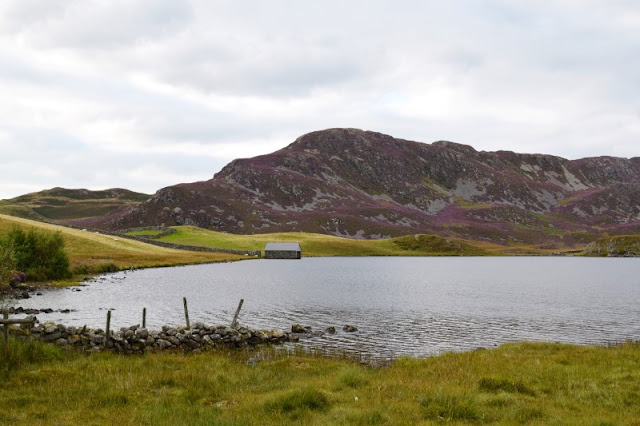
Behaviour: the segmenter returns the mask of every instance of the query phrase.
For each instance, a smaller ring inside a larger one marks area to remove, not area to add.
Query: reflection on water
[[[320,330],[332,325],[338,329],[337,334],[302,341],[305,346],[362,352],[369,357],[424,356],[449,351],[459,351],[492,346],[511,341],[554,341],[583,344],[595,344],[640,338],[640,320],[638,314],[640,295],[639,263],[636,259],[528,258],[307,258],[300,260],[255,260],[232,263],[143,270],[112,274],[92,281],[78,291],[68,289],[48,290],[41,296],[15,302],[15,306],[76,310],[66,314],[57,312],[37,315],[40,321],[54,321],[77,326],[104,327],[107,309],[113,309],[112,325],[118,327],[140,323],[142,308],[147,307],[147,327],[156,329],[165,324],[178,325],[185,323],[181,297],[188,297],[190,320],[209,324],[230,323],[240,298],[245,300],[239,322],[250,327],[288,329],[294,322]],[[358,333],[341,332],[344,324],[356,325]]]

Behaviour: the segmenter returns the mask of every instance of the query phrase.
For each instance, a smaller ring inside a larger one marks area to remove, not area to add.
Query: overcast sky
[[[507,150],[553,154],[568,158],[604,155],[628,157],[640,156],[640,2],[636,0],[539,0],[340,1],[304,2],[299,1],[57,0],[0,0],[0,199],[57,186],[96,189],[122,187],[149,193],[176,183],[208,179],[232,159],[268,153],[285,146],[306,132],[334,127],[355,127],[424,142],[447,140],[468,144],[479,150]]]

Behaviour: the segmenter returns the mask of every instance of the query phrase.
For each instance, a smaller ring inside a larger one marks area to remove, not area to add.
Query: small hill
[[[59,222],[78,219],[88,219],[106,216],[124,208],[132,207],[148,199],[149,195],[118,188],[99,191],[92,191],[85,189],[76,189],[55,188],[27,194],[8,200],[0,200],[0,213],[35,220],[51,222]]]

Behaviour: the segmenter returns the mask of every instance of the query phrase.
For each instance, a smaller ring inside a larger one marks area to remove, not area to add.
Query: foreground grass
[[[127,357],[104,354],[85,356],[44,349],[39,359],[36,347],[22,352],[31,353],[28,362],[12,364],[2,377],[3,385],[0,389],[0,424],[226,424],[230,425],[271,424],[350,424],[359,425],[382,424],[496,423],[505,424],[590,424],[595,425],[636,424],[640,413],[640,345],[628,344],[613,348],[524,343],[504,345],[496,349],[444,355],[425,359],[401,359],[388,368],[371,368],[343,360],[292,356],[253,364],[245,361],[250,355],[239,352],[190,355],[156,354],[139,357]],[[15,341],[10,352],[14,359],[22,357]]]
[[[167,266],[200,263],[230,260],[236,260],[245,257],[220,253],[192,252],[172,249],[150,245],[142,242],[84,231],[0,214],[0,238],[4,238],[10,231],[16,225],[25,229],[34,228],[47,231],[60,231],[65,241],[65,248],[70,257],[71,269],[80,274],[96,272],[107,272],[112,265],[119,269],[128,268],[135,264],[135,268],[142,267]]]
[[[190,226],[178,226],[175,233],[162,237],[160,241],[197,246],[227,248],[250,250],[263,250],[266,242],[300,242],[304,256],[414,256],[437,255],[466,255],[470,256],[487,255],[493,246],[485,244],[455,239],[448,239],[426,235],[410,236],[379,240],[358,240],[320,234],[296,232],[264,234],[242,235],[223,233]]]

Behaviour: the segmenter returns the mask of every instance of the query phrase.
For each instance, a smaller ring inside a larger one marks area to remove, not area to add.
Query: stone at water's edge
[[[345,325],[343,328],[344,331],[347,332],[355,332],[359,330],[355,327],[356,326],[351,325]]]
[[[291,332],[294,333],[307,333],[309,330],[310,332],[310,327],[305,327],[299,324],[293,324],[291,328]]]

